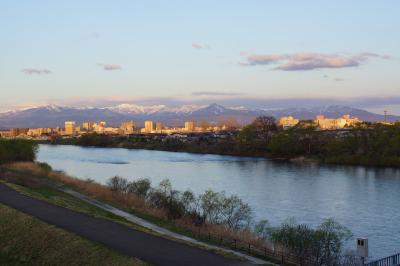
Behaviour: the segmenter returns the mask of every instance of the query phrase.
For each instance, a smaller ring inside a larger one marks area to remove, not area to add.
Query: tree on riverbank
[[[300,263],[306,263],[313,265],[323,265],[330,266],[345,265],[345,259],[347,263],[347,256],[344,255],[344,243],[349,240],[352,236],[351,232],[348,229],[332,219],[326,219],[321,225],[314,229],[304,224],[297,224],[294,220],[289,220],[283,223],[281,226],[271,229],[271,238],[274,243],[285,248],[288,251],[300,258]]]
[[[5,140],[7,139],[0,139],[0,164],[3,163],[13,162],[20,161],[33,161],[36,159],[36,155],[38,147],[37,143],[29,140],[17,139]]]
[[[315,158],[327,163],[352,164],[356,164],[376,166],[400,166],[400,124],[393,125],[373,124],[363,124],[350,128],[345,131],[320,131],[310,128],[295,127],[288,130],[283,130],[274,134],[268,146],[268,153],[275,157],[295,158],[293,157],[303,156]]]

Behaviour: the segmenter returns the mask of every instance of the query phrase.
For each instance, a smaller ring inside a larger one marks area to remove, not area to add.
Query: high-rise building
[[[145,121],[145,133],[152,133],[154,130],[154,125],[153,121]]]
[[[76,131],[76,125],[75,121],[66,121],[65,124],[65,134],[68,135],[74,135]]]
[[[194,121],[188,121],[186,122],[185,123],[185,131],[191,132],[195,131],[195,125]]]
[[[120,128],[120,129],[123,133],[124,134],[130,134],[134,133],[135,125],[133,121],[127,121],[129,122],[125,122],[121,123]]]
[[[93,122],[84,122],[82,125],[82,129],[86,131],[92,131],[94,130],[94,126],[96,124]]]
[[[159,133],[162,131],[163,127],[161,122],[157,122],[156,125],[156,131]]]

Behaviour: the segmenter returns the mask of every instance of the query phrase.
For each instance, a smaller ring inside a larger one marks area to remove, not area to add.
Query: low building
[[[96,123],[93,125],[93,129],[96,133],[101,134],[103,134],[105,131],[106,126],[106,122],[104,121],[100,121],[102,122]]]
[[[51,128],[37,128],[33,129],[29,129],[29,131],[27,133],[28,136],[33,137],[38,137],[47,135],[47,136],[52,134],[54,130]]]
[[[295,119],[295,118],[291,116],[287,116],[285,117],[281,117],[278,122],[278,125],[282,127],[283,127],[283,129],[291,128],[291,127],[295,126],[299,123],[299,119]]]
[[[10,137],[17,137],[22,135],[26,135],[28,133],[29,129],[30,128],[13,128],[11,129],[10,130]]]
[[[351,117],[350,115],[346,114],[339,118],[326,118],[322,115],[318,115],[314,121],[317,126],[321,129],[327,130],[328,129],[334,130],[335,129],[341,129],[347,127],[353,126],[356,124],[362,122],[356,117]]]
[[[10,131],[0,131],[0,137],[6,138],[4,137],[10,137]]]
[[[109,127],[105,127],[103,131],[103,134],[108,134],[115,135],[119,134],[120,129],[118,128]]]

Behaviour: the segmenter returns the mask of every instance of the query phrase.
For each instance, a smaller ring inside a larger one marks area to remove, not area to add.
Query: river
[[[40,145],[37,161],[48,162],[55,170],[64,170],[67,174],[81,178],[90,178],[104,184],[110,176],[119,175],[133,180],[147,176],[155,186],[163,179],[168,178],[175,189],[182,190],[189,189],[198,194],[210,188],[216,191],[224,191],[228,194],[237,194],[253,208],[256,220],[268,219],[272,225],[277,225],[288,218],[295,218],[297,222],[316,226],[325,219],[331,217],[349,228],[356,237],[365,237],[369,238],[370,258],[378,258],[400,252],[400,170],[388,168],[382,169],[362,167],[287,163],[257,158],[165,152],[161,151],[135,150],[112,148],[86,148],[75,146],[62,146]]]

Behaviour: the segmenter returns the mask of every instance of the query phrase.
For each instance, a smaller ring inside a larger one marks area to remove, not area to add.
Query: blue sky
[[[400,98],[400,1],[200,1],[26,1],[9,1],[0,1],[0,89],[2,93],[0,103],[3,107],[40,102],[105,101],[112,99],[135,101],[139,99],[177,99],[188,102],[197,102],[201,100],[222,101],[227,98],[266,99],[315,99],[358,98],[368,98],[372,108],[381,108],[382,98],[389,99],[392,106],[398,105],[392,101]],[[380,98],[379,106],[372,107],[375,98]]]

